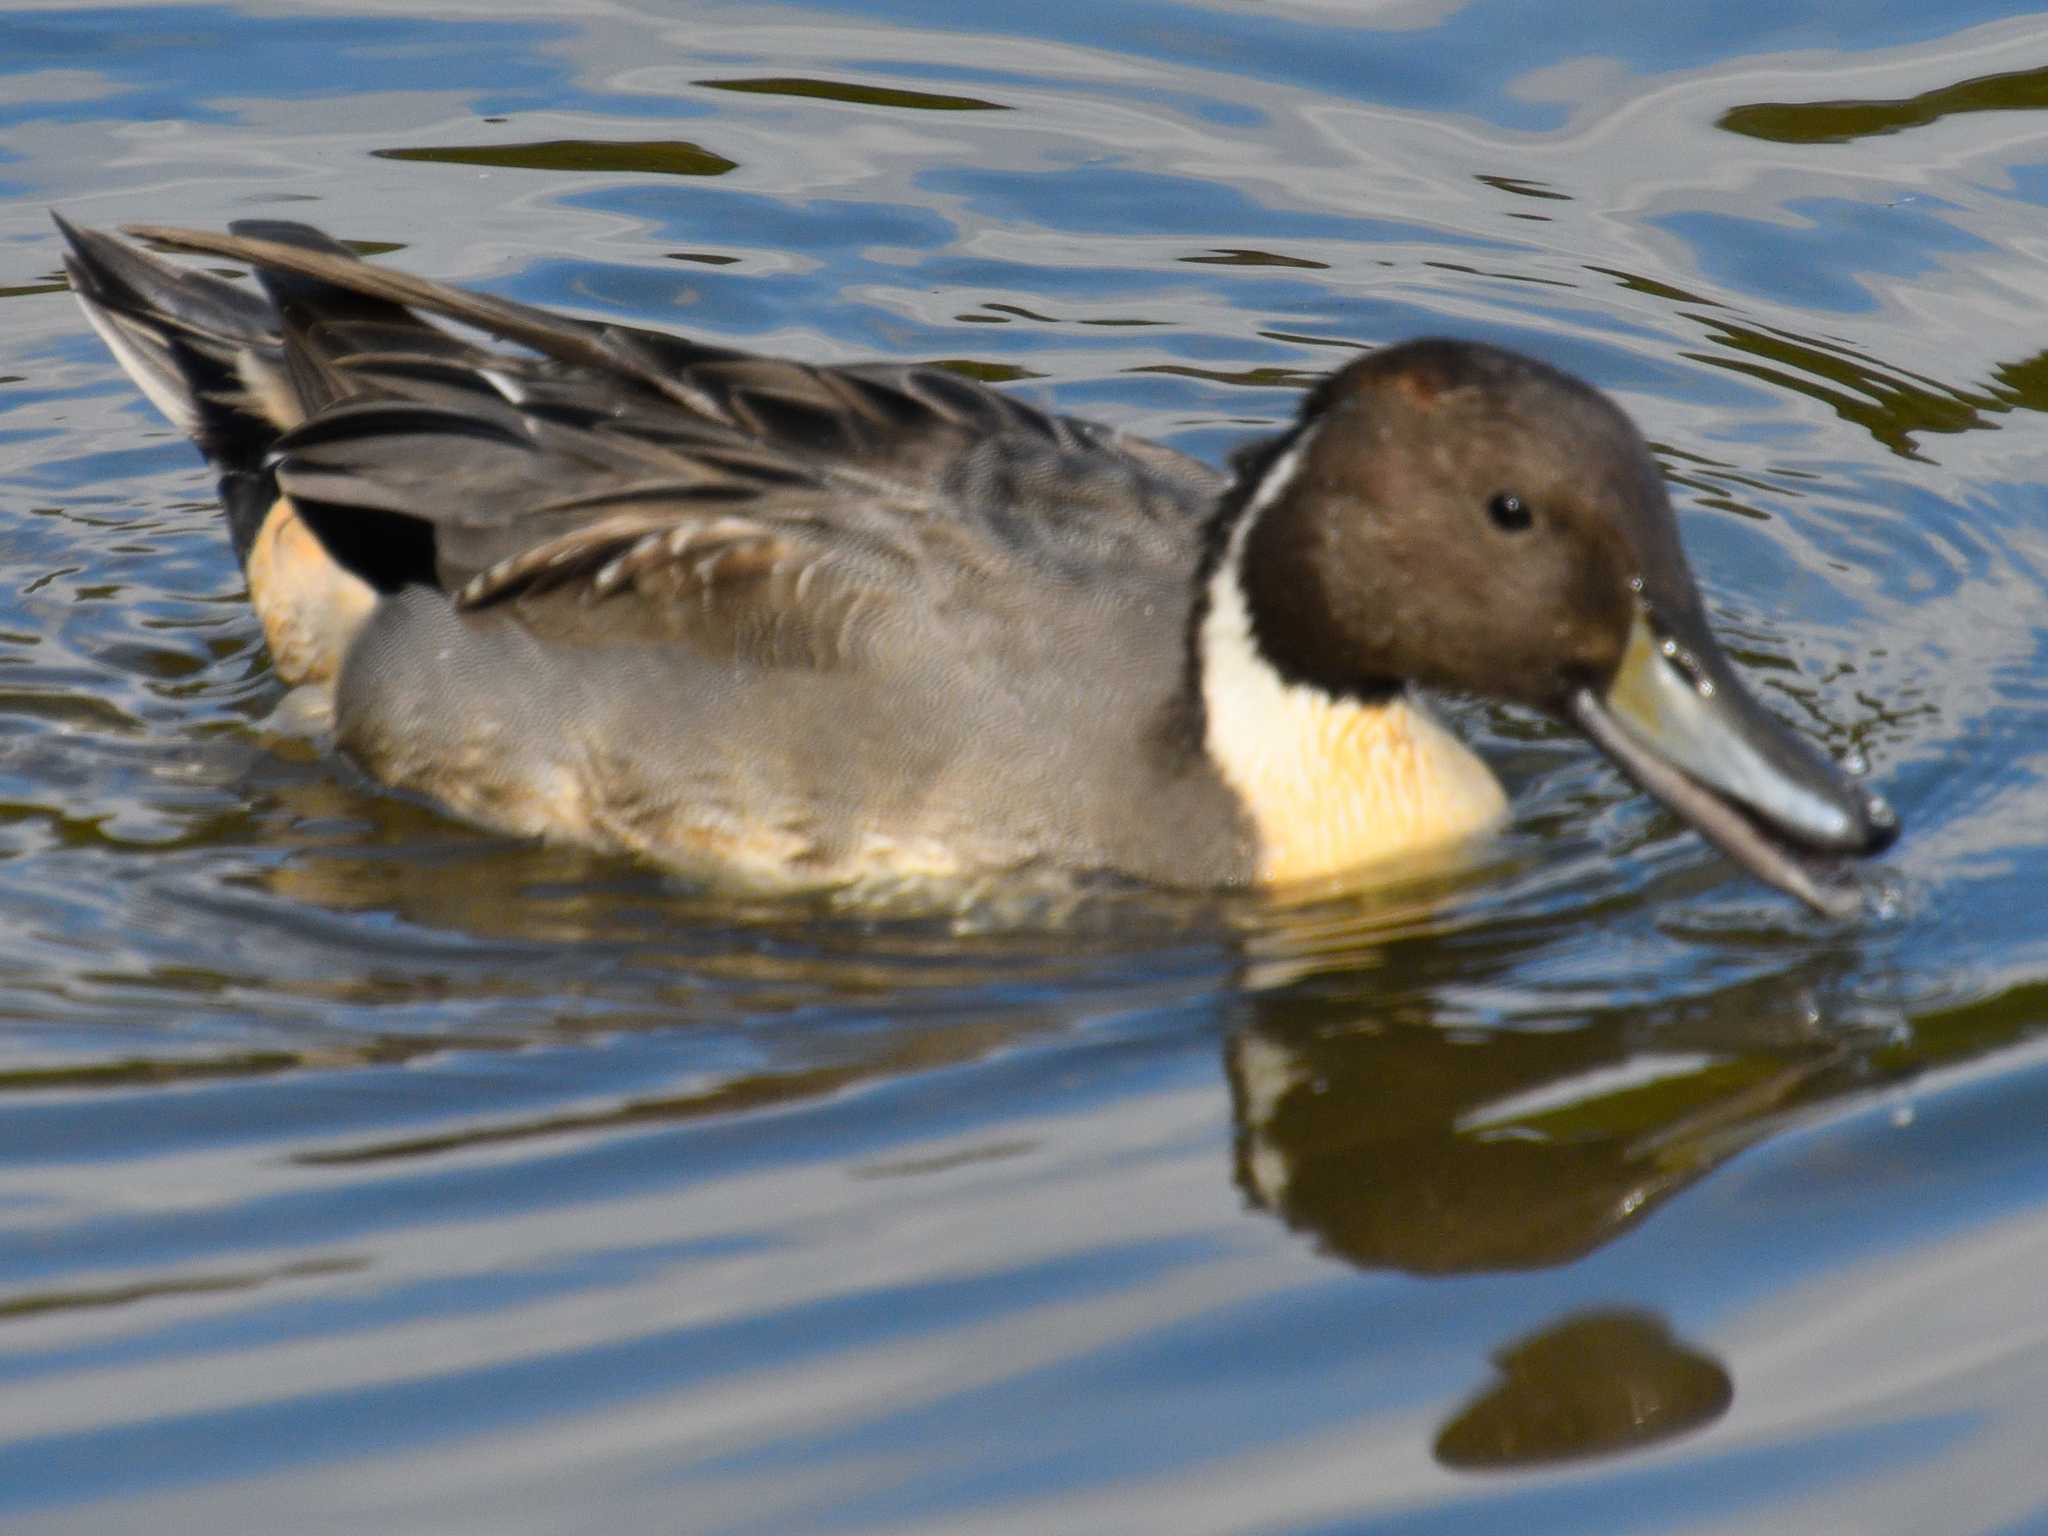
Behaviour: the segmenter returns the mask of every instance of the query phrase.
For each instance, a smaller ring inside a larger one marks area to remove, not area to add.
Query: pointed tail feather
[[[268,298],[209,273],[176,267],[114,237],[78,227],[52,213],[68,245],[63,264],[86,317],[145,395],[172,423],[191,436],[221,474],[221,493],[238,555],[245,557],[275,493],[263,460],[280,433],[304,415],[284,370],[277,313]]]

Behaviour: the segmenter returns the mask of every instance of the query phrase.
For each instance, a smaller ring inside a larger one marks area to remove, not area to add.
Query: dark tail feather
[[[195,441],[221,474],[221,495],[238,555],[244,557],[276,493],[264,459],[280,432],[296,423],[300,410],[284,371],[277,312],[264,296],[205,272],[177,267],[104,233],[81,229],[52,214],[69,246],[63,261],[74,291],[92,325],[151,402]]]
[[[339,359],[387,353],[470,362],[476,349],[417,316],[405,306],[315,274],[259,264],[254,274],[275,307],[284,339],[282,354],[289,384],[307,415],[315,414],[363,391],[363,380],[350,378],[335,365]],[[351,249],[314,227],[289,221],[241,220],[228,226],[233,237],[263,243],[265,248],[301,251],[346,274],[369,269]]]
[[[657,394],[668,396],[691,412],[719,419],[719,409],[680,371],[704,362],[734,360],[741,354],[689,343],[663,334],[575,319],[507,300],[469,292],[360,261],[352,255],[341,261],[329,250],[308,248],[302,241],[253,238],[154,225],[132,225],[125,232],[182,250],[245,262],[266,272],[325,282],[364,297],[450,319],[533,350],[562,363],[631,381]]]
[[[418,328],[422,324],[401,306],[317,277],[278,268],[257,266],[254,273],[279,313],[298,307],[328,318]],[[351,249],[315,227],[291,221],[265,220],[239,220],[229,223],[229,232],[237,237],[300,250],[354,264],[361,260]]]

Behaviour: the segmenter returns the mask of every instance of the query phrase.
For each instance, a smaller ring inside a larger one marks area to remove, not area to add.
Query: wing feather
[[[1118,601],[1138,590],[1184,591],[1218,476],[1175,452],[1039,409],[940,366],[825,367],[768,359],[632,327],[567,317],[368,264],[332,241],[281,226],[226,235],[152,227],[130,231],[172,247],[251,263],[277,305],[285,371],[306,418],[279,438],[269,461],[280,486],[335,557],[383,590],[431,580],[467,610],[508,610],[537,632],[577,645],[673,641],[770,665],[855,666],[883,636],[943,647],[946,614],[1031,612],[1049,584],[1109,583]]]

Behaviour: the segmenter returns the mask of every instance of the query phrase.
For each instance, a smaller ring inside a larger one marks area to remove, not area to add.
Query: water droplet
[[[1882,795],[1872,792],[1865,797],[1866,816],[1873,825],[1882,828],[1890,828],[1896,824],[1897,816],[1887,801]]]
[[[1891,1115],[1891,1123],[1894,1128],[1903,1130],[1911,1126],[1916,1118],[1916,1111],[1912,1104],[1899,1104],[1893,1108]]]
[[[1703,698],[1712,698],[1715,692],[1715,688],[1712,680],[1702,679],[1697,686],[1699,695]]]
[[[1662,654],[1668,659],[1676,659],[1679,654],[1679,649],[1675,641],[1667,638],[1662,642],[1661,647]]]
[[[1845,772],[1855,777],[1865,776],[1869,771],[1869,761],[1860,748],[1851,747],[1840,762]]]

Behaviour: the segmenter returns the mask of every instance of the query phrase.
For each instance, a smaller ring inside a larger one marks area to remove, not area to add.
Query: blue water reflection
[[[1902,195],[1898,201],[1880,205],[1836,199],[1801,199],[1787,202],[1768,219],[1699,212],[1668,215],[1652,221],[1690,244],[1701,269],[1734,290],[1819,312],[1864,313],[1877,309],[1880,301],[1868,285],[1870,278],[1914,278],[1935,275],[1953,254],[1988,251],[1992,246],[1959,226],[1953,215],[1961,210],[1936,198]],[[1857,252],[1857,265],[1846,269],[1832,258],[1847,246]]]
[[[1792,10],[1768,3],[1688,8],[1645,25],[1639,9],[1616,0],[1544,12],[1540,19],[1511,0],[1391,5],[1378,25],[1374,17],[1304,18],[1287,5],[1249,14],[1224,6],[1143,0],[1107,7],[1066,0],[1007,14],[995,25],[934,0],[842,0],[809,8],[936,31],[995,32],[1194,70],[1298,88],[1339,99],[1473,116],[1503,128],[1538,133],[1563,126],[1569,104],[1520,100],[1506,86],[1539,69],[1589,59],[1614,59],[1643,74],[1697,69],[1732,57],[1807,49],[1869,50],[1953,35],[1970,26],[2035,12],[2024,0],[1982,0],[1932,13],[1877,0]]]
[[[77,99],[5,100],[0,92],[0,126],[24,122],[136,121],[231,122],[238,114],[219,103],[255,94],[266,100],[350,96],[372,86],[379,91],[486,90],[507,101],[556,100],[569,83],[566,70],[551,58],[550,45],[569,35],[564,25],[367,16],[286,16],[244,12],[225,5],[11,11],[6,20],[0,79],[48,70],[87,71],[104,86]]]

